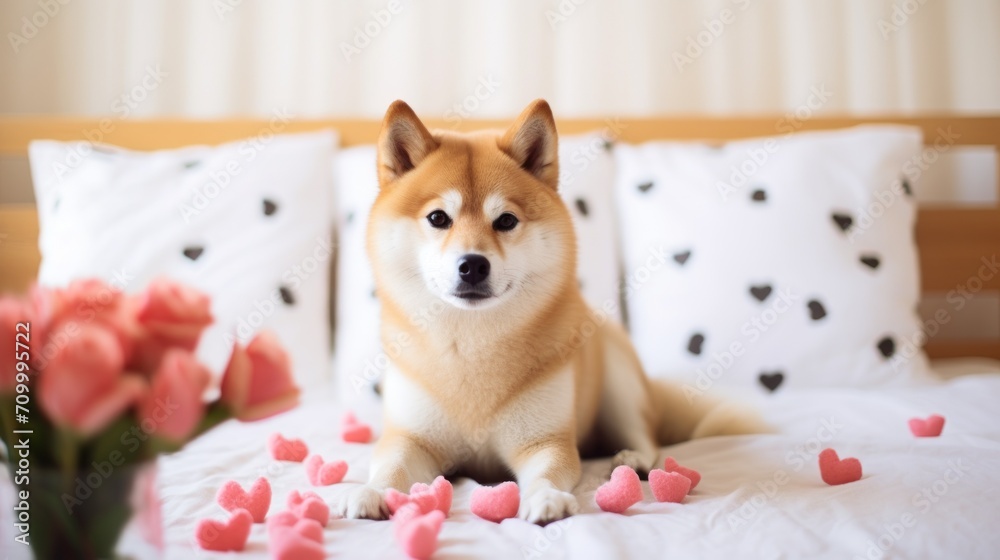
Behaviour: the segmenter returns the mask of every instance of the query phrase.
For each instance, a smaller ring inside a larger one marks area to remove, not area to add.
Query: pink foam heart
[[[270,536],[269,549],[274,560],[324,560],[325,552],[322,544],[311,537],[301,533],[294,528],[288,528],[284,530],[279,530]],[[300,520],[300,522],[308,522],[311,520]]]
[[[276,460],[296,462],[302,462],[308,454],[308,448],[304,441],[297,439],[287,439],[278,433],[274,433],[268,439],[268,448],[272,457]]]
[[[393,518],[395,523],[394,532],[397,542],[408,557],[418,560],[428,560],[436,550],[438,537],[445,517],[444,513],[437,509],[425,514],[420,514],[418,508],[415,504],[410,504],[403,507],[398,514],[398,519]]]
[[[450,512],[453,499],[453,485],[443,476],[437,476],[430,486],[420,483],[416,483],[410,488],[410,496],[429,493],[434,495],[436,499],[436,508],[447,516]]]
[[[470,510],[476,515],[484,519],[498,523],[505,519],[516,517],[520,504],[519,488],[515,482],[510,481],[491,487],[485,485],[475,489],[472,493],[470,501]]]
[[[348,411],[343,416],[341,420],[341,434],[342,438],[345,442],[358,443],[369,443],[372,438],[372,430],[369,426],[358,421],[353,412]]]
[[[323,540],[323,528],[320,523],[313,519],[300,517],[291,511],[283,511],[268,518],[267,523],[267,527],[269,539],[273,541],[284,531],[294,531],[300,535],[316,542],[322,544]]]
[[[648,480],[650,487],[657,501],[662,502],[681,503],[690,491],[692,484],[690,479],[680,473],[674,472],[667,472],[659,469],[655,469],[649,472]]]
[[[416,504],[420,514],[425,514],[437,508],[438,504],[437,497],[432,493],[428,491],[420,492],[419,490],[415,493],[408,495],[391,488],[384,491],[384,498],[391,514],[394,514],[402,507],[409,504]],[[417,487],[416,483],[413,488]]]
[[[311,455],[304,463],[307,478],[312,485],[317,486],[327,486],[341,482],[346,474],[348,469],[348,464],[344,461],[336,461],[324,462],[323,458],[319,455]]]
[[[271,502],[271,486],[266,478],[260,477],[252,485],[248,493],[236,481],[228,481],[221,486],[216,495],[216,501],[223,509],[232,512],[238,509],[245,509],[250,513],[255,523],[263,522]]]
[[[301,518],[307,518],[316,521],[322,526],[326,526],[329,521],[330,515],[330,508],[322,498],[313,492],[304,492],[300,494],[297,490],[292,490],[285,501],[289,511]]]
[[[913,418],[909,420],[909,427],[914,436],[919,437],[936,437],[940,436],[945,422],[945,418],[939,415],[934,414],[925,419]]]
[[[854,458],[848,458],[841,460],[833,449],[828,448],[822,451],[819,455],[819,466],[822,480],[830,485],[838,485],[853,482],[861,479],[862,475],[862,466],[858,459]]]
[[[210,519],[203,519],[197,524],[195,534],[196,541],[201,548],[207,550],[224,552],[233,551],[242,551],[248,539],[253,521],[252,515],[246,509],[236,509],[228,520],[222,521]]]
[[[693,491],[700,482],[701,476],[698,472],[692,469],[679,465],[675,459],[671,457],[667,457],[664,461],[664,466],[663,470],[666,472],[676,472],[688,478],[691,482],[691,490]]]
[[[595,500],[597,504],[604,512],[622,513],[631,506],[643,499],[641,483],[638,475],[635,470],[624,464],[615,468],[609,481],[600,486],[595,493]]]

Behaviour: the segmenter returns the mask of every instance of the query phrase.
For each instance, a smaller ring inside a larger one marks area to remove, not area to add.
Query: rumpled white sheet
[[[991,374],[961,376],[937,386],[880,392],[845,389],[779,393],[761,401],[766,418],[781,429],[781,434],[703,439],[667,448],[663,452],[700,471],[704,480],[684,504],[656,504],[644,482],[646,500],[621,515],[598,512],[592,495],[610,468],[607,460],[588,462],[577,494],[584,513],[543,528],[514,519],[495,524],[474,517],[467,506],[475,481],[458,481],[452,514],[441,531],[438,558],[998,558],[1000,547],[1000,368],[993,364]],[[161,462],[160,480],[168,558],[190,559],[233,557],[199,550],[193,543],[194,526],[201,518],[226,516],[214,502],[215,490],[229,478],[245,484],[264,474],[273,486],[272,513],[282,510],[288,491],[309,488],[330,499],[344,487],[310,488],[300,464],[273,462],[265,451],[265,438],[274,431],[306,440],[312,452],[349,461],[348,481],[365,481],[372,446],[345,444],[338,439],[339,407],[312,403],[283,416],[255,424],[228,423]],[[325,548],[331,558],[402,558],[389,522],[333,519],[326,529]],[[859,457],[863,465],[863,480],[834,488],[820,480],[816,455],[824,447],[833,447],[843,456]],[[935,412],[948,418],[942,437],[919,439],[909,434],[907,419]],[[268,557],[265,525],[255,525],[242,558]],[[377,421],[377,410],[362,410],[363,420]]]

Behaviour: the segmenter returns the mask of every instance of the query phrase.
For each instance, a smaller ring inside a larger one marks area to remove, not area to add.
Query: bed
[[[546,558],[689,557],[992,558],[1000,548],[1000,535],[993,529],[1000,518],[1000,417],[995,413],[1000,391],[1000,334],[992,332],[1000,314],[988,305],[973,319],[959,317],[926,344],[937,378],[924,386],[873,390],[843,388],[790,391],[765,398],[747,393],[779,434],[704,439],[660,450],[703,473],[703,482],[683,504],[657,504],[644,484],[646,499],[623,515],[600,513],[593,501],[594,490],[608,477],[609,460],[586,461],[583,479],[576,492],[584,513],[542,528],[513,519],[497,525],[474,517],[467,508],[474,481],[457,479],[454,511],[444,526],[435,558]],[[225,556],[196,549],[193,537],[196,521],[219,514],[212,495],[224,480],[268,476],[274,489],[271,512],[282,510],[287,492],[308,487],[302,465],[270,461],[265,451],[265,438],[276,431],[306,439],[317,453],[349,461],[348,483],[365,481],[371,446],[343,444],[337,436],[337,421],[348,408],[312,394],[298,410],[254,425],[228,423],[160,461],[159,476],[167,558],[212,558]],[[926,301],[939,300],[978,269],[981,259],[1000,250],[1000,209],[995,204],[974,206],[922,204],[916,230],[923,293]],[[616,126],[625,141],[637,142],[659,138],[725,140],[775,133],[775,119],[714,119],[575,120],[559,122],[563,134]],[[253,135],[262,122],[119,122],[104,140],[133,149],[170,148],[197,142],[216,143]],[[22,291],[38,271],[37,218],[31,203],[0,204],[0,290]],[[877,118],[807,119],[799,123],[803,130],[833,129],[873,122],[889,122],[919,126],[930,139],[944,127],[957,130],[962,145],[986,147],[995,155],[1000,143],[1000,117]],[[402,558],[388,522],[332,520],[326,529],[325,548],[330,557]],[[0,121],[0,156],[22,159],[28,141],[37,138],[72,140],[100,125],[97,121],[44,118],[5,118]],[[826,446],[862,461],[865,476],[856,483],[831,488],[820,480],[816,456]],[[289,124],[289,132],[332,127],[339,131],[343,145],[371,142],[377,133],[377,121],[297,121]],[[909,433],[906,420],[936,413],[948,418],[942,437],[917,439]],[[254,526],[244,558],[267,558],[265,527]],[[349,407],[378,430],[378,401],[372,396]],[[1000,274],[982,282],[982,301],[1000,293]],[[332,501],[345,485],[317,489]],[[500,127],[500,122],[465,122],[465,128]],[[5,487],[3,511],[8,511],[9,490]]]

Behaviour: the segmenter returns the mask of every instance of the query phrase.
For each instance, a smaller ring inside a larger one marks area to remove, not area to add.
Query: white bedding
[[[684,504],[656,504],[644,482],[645,500],[621,516],[597,511],[592,494],[609,469],[607,460],[586,462],[583,482],[576,492],[584,513],[544,528],[513,519],[498,525],[475,518],[468,510],[468,498],[476,483],[466,479],[457,483],[453,513],[442,528],[437,558],[996,558],[1000,550],[1000,415],[1000,366],[965,367],[978,375],[964,375],[935,386],[879,392],[874,390],[830,389],[780,393],[760,402],[768,419],[783,430],[780,435],[716,438],[686,443],[662,450],[701,472],[704,480]],[[272,462],[265,451],[265,436],[275,431],[305,439],[313,452],[350,462],[349,481],[365,480],[371,446],[340,443],[336,428],[342,409],[313,403],[278,418],[251,425],[227,424],[161,463],[160,479],[168,558],[220,558],[225,556],[193,547],[194,526],[198,519],[225,515],[212,499],[217,488],[229,478],[247,483],[264,473],[275,490],[270,512],[283,510],[285,497],[291,489],[310,489],[301,464]],[[326,528],[325,547],[331,558],[403,558],[394,541],[390,523],[336,519]],[[825,446],[862,460],[864,479],[834,488],[821,482],[815,456]],[[908,432],[907,419],[934,413],[944,414],[948,421],[940,438],[916,439]],[[243,558],[267,557],[265,526],[255,525]],[[344,486],[315,489],[329,499]],[[362,419],[375,420],[378,412],[365,409]]]

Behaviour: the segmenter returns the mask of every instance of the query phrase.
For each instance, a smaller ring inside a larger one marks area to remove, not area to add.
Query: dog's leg
[[[370,470],[370,478],[368,484],[356,486],[344,494],[334,507],[335,511],[345,518],[386,519],[390,513],[384,500],[383,493],[388,487],[407,493],[414,482],[429,482],[441,473],[439,463],[418,440],[406,434],[391,430],[387,430],[380,439],[374,453]]]
[[[580,458],[575,442],[570,435],[567,435],[535,442],[517,451],[508,462],[515,472],[521,491],[521,502],[519,516],[525,520],[543,525],[577,513],[578,505],[576,498],[571,492],[580,480],[581,472]]]
[[[612,468],[622,465],[626,465],[645,475],[655,466],[659,452],[655,436],[655,420],[656,416],[648,382],[642,370],[641,365],[625,334],[615,325],[607,324],[602,329],[604,348],[604,381],[597,421],[600,433],[604,439],[603,445],[617,453],[613,459]]]

